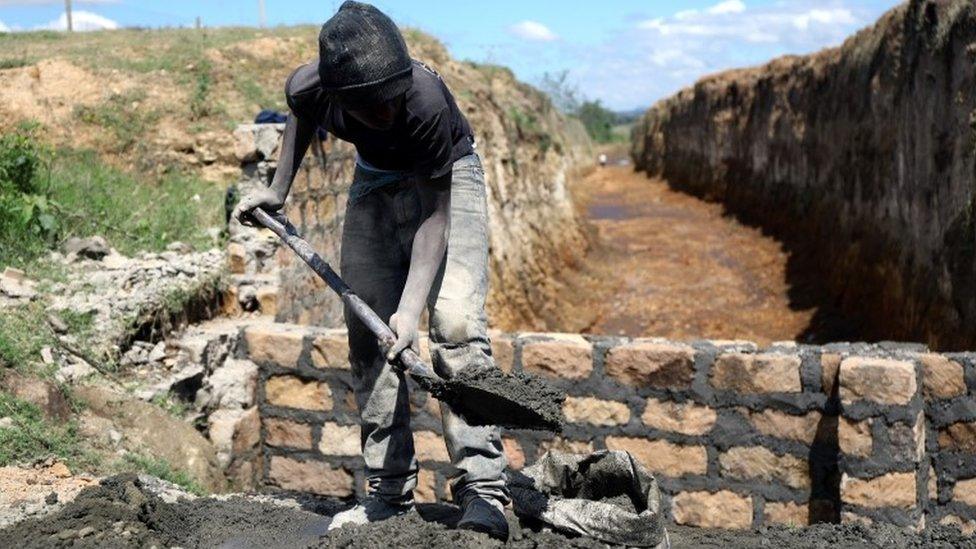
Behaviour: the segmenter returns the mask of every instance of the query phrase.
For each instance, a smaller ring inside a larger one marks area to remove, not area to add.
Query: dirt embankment
[[[839,306],[854,323],[856,335],[868,339],[920,340],[946,350],[976,345],[976,170],[974,159],[976,96],[972,92],[976,79],[976,8],[970,0],[912,0],[888,12],[876,25],[853,36],[843,46],[806,57],[787,57],[758,68],[732,71],[709,77],[654,106],[635,127],[633,156],[639,168],[679,188],[721,202],[740,217],[782,237],[791,252],[788,273],[817,273],[824,283],[820,303]]]

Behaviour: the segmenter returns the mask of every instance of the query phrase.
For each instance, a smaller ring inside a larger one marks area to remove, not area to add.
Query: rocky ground
[[[330,517],[347,505],[337,500],[265,495],[230,495],[211,497],[195,497],[166,482],[146,476],[124,475],[101,479],[97,484],[90,478],[69,482],[59,478],[57,470],[44,470],[32,478],[34,483],[25,488],[24,478],[3,481],[4,503],[20,501],[21,494],[48,492],[43,502],[16,507],[33,511],[15,517],[6,504],[0,519],[0,546],[9,547],[226,547],[230,548],[265,547],[295,548],[316,547],[367,548],[387,546],[423,546],[433,549],[463,547],[488,548],[502,546],[481,534],[453,530],[460,513],[451,505],[420,505],[418,513],[370,526],[342,529],[327,534]],[[935,527],[919,535],[894,528],[851,525],[820,525],[807,528],[770,528],[755,532],[719,531],[670,527],[670,538],[674,548],[735,548],[780,547],[817,549],[839,547],[855,549],[961,548],[976,547],[976,542],[950,527]],[[509,513],[512,536],[507,546],[520,548],[559,547],[595,548],[607,546],[592,539],[572,538],[520,521]]]

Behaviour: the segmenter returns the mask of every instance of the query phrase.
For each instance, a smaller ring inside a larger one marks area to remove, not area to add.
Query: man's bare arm
[[[290,113],[285,124],[277,168],[272,182],[269,187],[256,189],[242,198],[231,215],[245,225],[253,226],[254,223],[249,214],[255,207],[261,207],[272,211],[280,209],[288,195],[291,186],[317,129],[315,125]]]
[[[403,349],[410,347],[419,353],[418,332],[420,317],[445,254],[450,232],[450,195],[451,173],[444,176],[419,185],[418,190],[421,204],[422,222],[415,235],[412,247],[410,266],[397,311],[390,320],[391,327],[397,335],[397,343],[388,351],[388,359],[393,360]]]

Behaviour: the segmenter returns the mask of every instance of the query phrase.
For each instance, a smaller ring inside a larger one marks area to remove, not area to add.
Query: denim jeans
[[[435,372],[446,379],[465,367],[494,368],[484,307],[488,285],[488,221],[484,173],[479,157],[473,153],[454,162],[451,189],[451,226],[446,254],[427,301],[431,355]],[[413,239],[420,222],[420,203],[415,186],[421,181],[408,175],[379,188],[367,188],[378,175],[358,166],[350,193],[357,198],[348,202],[342,236],[341,274],[352,289],[386,321],[396,311],[408,273]],[[373,334],[347,310],[346,315],[354,388],[361,419],[361,443],[370,493],[391,501],[409,501],[417,484],[418,467],[411,430],[408,390],[404,375],[387,362]],[[504,471],[506,463],[498,427],[472,427],[442,403],[441,408],[444,437],[455,472],[451,486],[454,499],[459,505],[475,494],[508,502]]]

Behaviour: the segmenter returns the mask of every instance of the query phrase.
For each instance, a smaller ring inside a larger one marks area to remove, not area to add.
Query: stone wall
[[[920,345],[834,345],[819,347],[782,343],[763,350],[748,342],[705,341],[690,343],[542,333],[510,335],[495,332],[491,343],[498,366],[507,371],[523,369],[547,377],[569,394],[564,410],[568,423],[562,435],[509,430],[503,440],[511,466],[517,470],[550,449],[582,453],[602,448],[628,450],[656,474],[666,496],[668,513],[677,523],[704,527],[749,528],[769,524],[806,524],[819,521],[877,521],[917,527],[925,520],[957,523],[972,532],[976,523],[976,354],[932,354]],[[342,497],[362,493],[364,481],[344,330],[259,323],[243,330],[236,354],[257,363],[261,370],[258,392],[263,454],[263,483],[270,488],[308,491]],[[417,496],[422,502],[448,498],[449,457],[440,435],[438,403],[414,387],[411,398],[415,442],[422,469]]]
[[[429,63],[442,74],[476,133],[477,147],[485,168],[490,229],[490,290],[487,306],[493,325],[503,329],[544,329],[547,321],[557,314],[551,298],[558,289],[558,273],[580,259],[588,246],[568,190],[570,176],[591,160],[591,143],[579,121],[563,117],[544,94],[516,80],[508,68],[453,61],[440,44],[411,33],[407,38],[413,55]],[[317,250],[337,268],[340,252],[340,237],[348,189],[354,166],[355,150],[350,144],[330,138],[320,148],[314,144],[294,185],[287,206],[287,214]],[[284,249],[277,256],[279,282],[276,299],[276,317],[281,321],[328,326],[341,326],[341,307],[309,269]],[[237,155],[243,166],[242,188],[264,183],[273,175],[281,126],[244,125],[236,131]],[[233,251],[242,258],[241,265],[249,264],[244,247]]]
[[[828,289],[828,303],[837,303],[858,326],[858,338],[926,341],[931,347],[946,350],[973,348],[976,343],[976,196],[976,93],[976,7],[971,0],[910,0],[890,11],[876,25],[853,36],[841,47],[804,57],[785,57],[758,68],[731,71],[711,76],[654,106],[635,127],[633,153],[637,167],[691,193],[721,201],[742,218],[782,237],[792,252],[790,270],[818,272]]]

